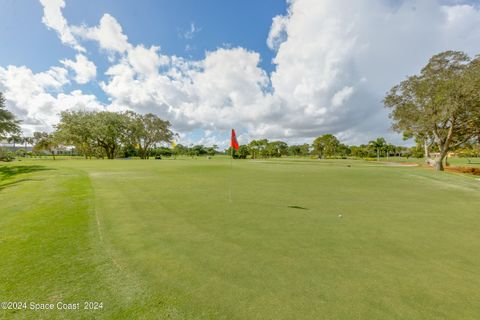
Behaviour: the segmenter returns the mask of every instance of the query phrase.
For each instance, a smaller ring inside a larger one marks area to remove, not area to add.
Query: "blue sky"
[[[418,72],[432,55],[444,50],[461,50],[472,56],[480,52],[480,13],[477,1],[430,0],[375,0],[343,1],[330,0],[194,1],[157,1],[3,0],[0,12],[0,91],[4,92],[8,107],[23,121],[22,126],[26,134],[40,130],[52,130],[60,112],[67,109],[151,112],[171,121],[175,130],[181,134],[181,142],[225,145],[230,127],[238,129],[240,143],[256,138],[280,139],[293,143],[309,142],[320,134],[333,133],[346,143],[363,143],[382,135],[392,142],[404,144],[400,135],[391,131],[388,114],[381,102],[386,91],[407,76]]]
[[[81,24],[96,25],[104,13],[110,13],[120,22],[131,43],[142,43],[147,46],[160,44],[162,51],[168,54],[200,59],[204,57],[204,52],[227,44],[249,48],[260,53],[262,57],[262,67],[270,71],[274,68],[271,63],[274,53],[267,46],[266,41],[273,16],[286,12],[286,3],[280,0],[268,0],[222,1],[218,0],[196,1],[189,0],[173,1],[107,1],[103,0],[91,1],[71,0],[64,10],[64,17],[71,23],[77,25]],[[16,1],[12,0],[4,0],[0,12],[0,38],[6,46],[0,51],[0,65],[28,65],[32,70],[37,72],[45,70],[62,58],[73,58],[76,52],[60,43],[55,33],[45,28],[42,22],[43,9],[40,3],[35,0]],[[190,40],[181,35],[190,30],[192,22],[198,30]],[[192,49],[185,49],[188,44]],[[91,50],[92,55],[95,55],[95,50]],[[91,44],[92,49],[96,46]]]
[[[272,59],[275,53],[267,46],[266,41],[273,16],[286,12],[286,2],[279,0],[264,0],[226,1],[216,0],[196,1],[192,0],[166,1],[145,0],[137,1],[128,0],[122,1],[108,0],[89,1],[73,0],[68,2],[63,12],[69,23],[95,25],[105,13],[110,13],[120,22],[130,41],[135,44],[141,43],[147,46],[159,45],[163,53],[199,60],[205,57],[205,51],[212,51],[219,47],[230,46],[239,46],[251,49],[262,54],[261,67],[271,73],[273,69]],[[0,38],[2,43],[7,44],[0,52],[0,66],[13,65],[25,65],[35,72],[43,72],[63,58],[73,59],[76,51],[62,44],[55,33],[47,29],[42,22],[43,8],[38,0],[15,1],[5,0],[0,13]],[[103,74],[109,66],[108,61],[98,51],[98,45],[92,43],[85,45],[89,50],[90,59],[95,61],[99,80],[104,79]],[[90,83],[81,87],[85,93],[93,93],[102,101],[106,102],[106,97],[96,83]],[[193,24],[195,31],[191,32]]]

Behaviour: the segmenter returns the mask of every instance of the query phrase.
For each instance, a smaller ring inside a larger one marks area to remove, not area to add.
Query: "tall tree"
[[[310,145],[306,143],[300,146],[300,155],[303,156],[308,156],[310,153]]]
[[[352,156],[357,157],[364,158],[369,156],[369,147],[366,145],[362,145],[358,146],[352,146],[350,147],[351,153]]]
[[[300,155],[301,151],[301,146],[299,145],[292,145],[288,147],[288,151],[289,155],[293,155],[295,157]]]
[[[344,144],[342,144],[340,143],[336,150],[336,154],[337,156],[346,157],[350,155],[351,154],[351,150],[349,146]]]
[[[44,150],[45,151],[50,152],[53,157],[54,161],[55,159],[55,151],[58,146],[58,141],[54,135],[49,133],[43,132],[34,132],[34,136],[35,144],[33,149],[36,151]]]
[[[370,149],[374,150],[377,156],[377,160],[379,160],[381,153],[385,149],[387,145],[386,140],[382,137],[380,137],[375,140],[370,141],[369,144],[368,143]]]
[[[248,147],[249,147],[252,158],[253,159],[260,157],[265,157],[267,156],[266,149],[268,144],[268,140],[266,139],[262,139],[258,140],[253,140],[249,143]]]
[[[282,155],[286,155],[288,150],[288,144],[282,141],[273,141],[266,144],[266,153],[268,157],[281,157]]]
[[[216,149],[218,149],[218,146],[216,145],[211,146],[213,147],[209,147],[205,150],[207,150],[207,155],[212,156],[213,156],[217,153]]]
[[[340,146],[340,142],[334,135],[330,134],[326,134],[316,138],[313,142],[313,146],[315,154],[317,154],[320,158],[331,157],[335,155],[336,155],[338,147]]]
[[[15,116],[11,112],[6,109],[5,99],[2,92],[0,92],[0,138],[5,138],[6,135],[11,134],[20,134],[19,121],[15,120]]]
[[[7,142],[13,144],[13,148],[15,152],[16,150],[16,144],[21,143],[24,141],[21,135],[17,134],[13,134],[7,138]]]
[[[29,144],[33,146],[34,142],[34,137],[23,137],[23,141],[25,150],[27,150],[27,145]]]
[[[250,151],[247,145],[241,145],[240,144],[239,149],[237,152],[238,158],[242,159],[246,159],[246,158],[250,153]]]
[[[463,144],[476,134],[480,125],[480,62],[479,58],[472,60],[463,52],[445,51],[432,57],[428,63],[421,71],[420,75],[411,76],[399,84],[393,87],[384,99],[385,106],[392,109],[390,116],[393,120],[393,128],[397,131],[416,138],[426,140],[431,136],[439,151],[434,158],[434,166],[436,170],[443,170],[443,161],[449,150]]]
[[[139,155],[141,159],[148,159],[148,152],[155,143],[169,142],[173,139],[174,135],[170,129],[171,125],[170,122],[166,121],[151,113],[141,115],[130,111],[125,114],[128,118],[127,125],[127,139],[136,146],[137,146]]]
[[[60,113],[60,121],[56,127],[57,131],[56,132],[58,138],[65,144],[71,144],[82,154],[87,158],[91,158],[94,152],[96,144],[95,138],[93,135],[94,128],[96,124],[95,121],[95,113],[82,111],[65,111]]]
[[[310,145],[305,143],[306,144],[298,145],[292,145],[288,147],[288,153],[289,155],[298,156],[307,156],[309,153]]]
[[[173,148],[173,154],[175,158],[178,155],[186,155],[188,151],[188,147],[184,146],[181,144],[176,144]]]
[[[95,140],[97,145],[103,149],[108,159],[114,159],[117,152],[119,151],[121,144],[128,140],[127,137],[127,128],[128,124],[124,114],[104,111],[96,113],[95,114],[93,122],[92,135]]]

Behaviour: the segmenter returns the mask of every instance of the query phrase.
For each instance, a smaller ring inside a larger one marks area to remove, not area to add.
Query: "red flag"
[[[236,150],[240,149],[239,148],[239,147],[236,137],[235,131],[236,130],[232,129],[231,134],[231,147]]]

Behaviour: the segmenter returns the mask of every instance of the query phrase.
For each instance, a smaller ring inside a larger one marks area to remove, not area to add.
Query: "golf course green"
[[[473,176],[431,170],[426,168],[358,160],[323,160],[301,159],[263,160],[234,160],[216,156],[210,160],[205,158],[166,160],[42,160],[30,159],[0,165],[0,302],[25,302],[28,308],[0,309],[0,319],[425,319],[480,319],[480,181]],[[59,301],[65,305],[79,303],[80,310],[57,310]],[[54,310],[32,310],[49,304],[55,304]]]

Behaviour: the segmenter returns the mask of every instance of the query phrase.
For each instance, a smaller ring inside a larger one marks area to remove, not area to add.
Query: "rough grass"
[[[370,162],[356,161],[281,160],[277,161],[236,161],[216,158],[212,160],[110,161],[92,160],[34,161],[0,167],[0,172],[22,171],[4,179],[0,184],[2,215],[0,222],[0,300],[71,301],[103,301],[104,310],[36,313],[30,311],[4,312],[8,317],[27,318],[69,318],[293,319],[477,319],[480,315],[480,213],[480,183],[472,177],[449,173],[439,173],[421,168],[376,166]],[[41,170],[17,169],[24,166]]]
[[[449,166],[453,167],[470,168],[476,168],[476,169],[480,168],[480,158],[476,157],[466,158],[453,157],[449,157],[447,160],[449,164]],[[391,157],[389,158],[381,158],[382,162],[383,161],[404,162],[417,163],[417,164],[427,166],[424,158],[418,158],[420,159],[415,158],[395,157]],[[445,167],[448,168],[448,166]]]

